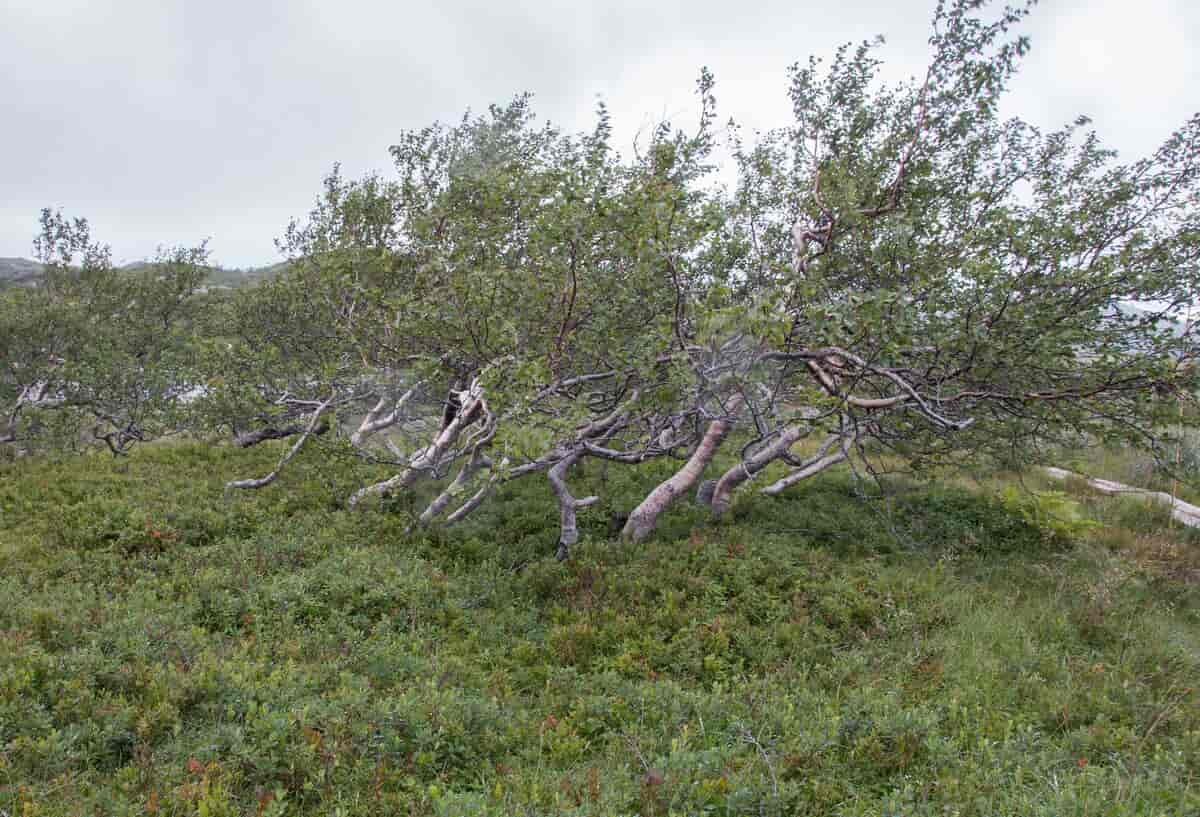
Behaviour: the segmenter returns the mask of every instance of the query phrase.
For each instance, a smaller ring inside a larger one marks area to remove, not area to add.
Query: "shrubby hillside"
[[[874,486],[837,469],[779,498],[750,496],[717,524],[697,506],[675,507],[656,538],[636,547],[611,537],[611,516],[666,473],[660,466],[613,472],[591,462],[578,477],[581,487],[610,497],[579,516],[583,536],[565,564],[553,560],[557,521],[547,486],[517,482],[457,531],[405,534],[405,504],[385,514],[342,511],[339,497],[356,477],[313,448],[278,483],[258,493],[226,494],[224,472],[265,468],[287,441],[246,450],[188,443],[142,446],[129,457],[0,464],[0,808],[10,814],[827,815],[1184,815],[1199,811],[1200,536],[1171,526],[1162,511],[1069,486],[1069,494],[1049,493],[1034,473],[924,484],[896,478]]]
[[[207,285],[211,287],[225,287],[234,288],[249,285],[278,274],[284,266],[283,262],[274,264],[242,269],[236,268],[209,267]],[[44,271],[43,264],[24,258],[0,258],[0,287],[17,285],[22,286],[35,286]],[[126,271],[135,272],[147,266],[147,262],[133,262],[119,268]]]
[[[658,125],[630,156],[616,149],[604,105],[583,133],[539,121],[527,94],[476,114],[395,135],[391,171],[350,180],[335,165],[310,210],[277,241],[287,261],[260,274],[213,270],[207,246],[165,248],[150,261],[120,268],[85,219],[44,209],[33,251],[41,270],[0,291],[0,816],[44,814],[1198,814],[1197,534],[1174,528],[1164,509],[1101,497],[1064,471],[1065,490],[1046,484],[1044,465],[1061,465],[1187,498],[1199,497],[1200,345],[1190,315],[1200,288],[1200,113],[1182,124],[1148,157],[1121,162],[1082,117],[1050,132],[998,113],[1028,43],[1019,28],[1029,9],[952,0],[936,5],[924,77],[889,84],[872,41],[792,66],[786,79],[795,121],[751,139],[718,112],[715,76],[699,71],[696,126]],[[726,147],[737,183],[713,183]]]
[[[37,262],[22,258],[0,258],[0,287],[12,285],[26,285],[32,283],[40,273],[42,268]]]

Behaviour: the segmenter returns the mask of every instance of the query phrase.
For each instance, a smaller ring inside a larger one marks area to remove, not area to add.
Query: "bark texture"
[[[726,471],[716,483],[712,493],[711,506],[714,515],[719,517],[727,511],[730,505],[734,489],[742,483],[751,479],[772,462],[787,455],[793,445],[809,433],[807,426],[794,426],[784,430],[775,441],[760,450],[750,457]]]
[[[413,456],[405,469],[388,479],[363,488],[353,494],[349,501],[349,507],[354,508],[365,498],[371,496],[382,498],[397,490],[411,486],[423,476],[434,471],[441,462],[443,457],[458,439],[464,428],[475,422],[486,409],[479,384],[473,384],[471,388],[460,393],[461,408],[450,421],[441,429],[428,446]]]
[[[595,503],[599,500],[599,496],[590,496],[580,499],[574,497],[567,486],[565,476],[570,467],[576,463],[580,456],[580,451],[574,451],[561,460],[548,471],[548,477],[557,499],[560,512],[560,534],[556,556],[560,562],[569,557],[569,548],[577,542],[579,537],[577,526],[577,510]]]
[[[697,482],[733,425],[732,419],[723,417],[709,423],[704,435],[689,459],[674,475],[657,486],[631,513],[622,532],[622,538],[628,541],[639,542],[645,539],[653,530],[661,513],[678,497],[688,492]],[[726,410],[731,414],[740,409],[742,400],[739,394]]]
[[[452,501],[462,493],[475,475],[483,469],[492,467],[492,460],[484,454],[484,449],[490,444],[496,433],[496,424],[494,416],[488,415],[481,432],[476,437],[471,447],[470,455],[459,471],[455,478],[427,507],[417,520],[420,525],[429,525],[448,507]]]

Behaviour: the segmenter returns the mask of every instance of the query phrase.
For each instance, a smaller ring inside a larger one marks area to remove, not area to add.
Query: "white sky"
[[[400,0],[4,0],[0,13],[0,256],[28,256],[42,206],[86,217],[120,262],[147,257],[160,244],[191,244],[209,236],[214,260],[231,267],[276,261],[273,241],[291,217],[306,213],[326,172],[339,160],[349,175],[390,167],[386,149],[400,133],[532,90],[538,115],[572,129],[589,128],[598,95],[614,114],[619,149],[626,150],[637,129],[662,118],[695,115],[693,84],[702,64],[715,72],[721,118],[732,115],[750,129],[788,124],[786,66],[813,53],[827,55],[841,42],[885,34],[888,72],[896,78],[923,73],[932,0],[846,0],[826,5],[770,0],[737,4],[692,0],[560,2],[549,0],[419,3]],[[1050,128],[1087,113],[1104,140],[1129,160],[1150,152],[1200,106],[1200,2],[1192,0],[1043,0],[1025,27],[1034,44],[1005,111]]]

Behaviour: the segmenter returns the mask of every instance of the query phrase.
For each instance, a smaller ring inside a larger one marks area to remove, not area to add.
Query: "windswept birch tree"
[[[686,132],[663,124],[628,158],[614,151],[605,110],[590,133],[572,135],[535,122],[526,96],[478,116],[405,134],[392,149],[396,177],[347,181],[335,170],[309,219],[292,225],[282,243],[291,263],[284,277],[232,304],[224,334],[228,367],[211,395],[242,442],[298,435],[280,465],[326,426],[357,456],[392,465],[392,476],[356,490],[348,504],[362,508],[401,491],[432,497],[416,524],[452,524],[479,508],[501,483],[542,473],[560,507],[559,557],[578,539],[577,513],[596,501],[570,489],[571,471],[588,458],[629,465],[666,457],[678,468],[629,512],[623,535],[643,540],[672,502],[695,489],[719,516],[752,481],[772,496],[843,461],[873,469],[882,454],[920,468],[991,455],[1012,463],[1037,461],[1049,443],[1085,435],[1161,447],[1165,395],[1195,400],[1194,349],[1174,321],[1200,288],[1200,115],[1186,122],[1152,156],[1125,164],[1092,133],[1085,117],[1050,133],[999,114],[1001,99],[1030,43],[1017,30],[1029,7],[994,12],[981,0],[948,0],[935,7],[927,73],[908,82],[885,83],[876,43],[844,46],[827,63],[813,59],[790,69],[791,125],[747,142],[735,127],[718,128],[713,76],[700,74],[698,127]],[[723,191],[710,174],[722,136],[739,171],[735,190]],[[276,471],[232,484],[255,488],[275,478]]]

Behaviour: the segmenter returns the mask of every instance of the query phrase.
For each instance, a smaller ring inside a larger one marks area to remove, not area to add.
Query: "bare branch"
[[[793,445],[811,433],[811,425],[794,425],[783,430],[775,441],[755,454],[729,469],[717,482],[713,492],[711,503],[713,514],[718,517],[728,510],[734,489],[743,482],[753,479],[759,472],[772,462],[786,455]]]
[[[417,382],[392,403],[387,394],[382,395],[376,404],[366,415],[350,438],[351,443],[356,446],[361,445],[369,436],[394,425],[403,419],[403,410],[407,404],[418,392],[423,382]],[[390,403],[392,410],[384,413]]]
[[[282,469],[301,449],[315,431],[324,412],[334,400],[333,394],[325,402],[321,404],[313,414],[305,431],[286,453],[281,458],[274,469],[263,477],[256,479],[248,479],[231,481],[226,484],[226,489],[255,489],[263,487],[273,482],[278,476]]]
[[[281,428],[269,427],[239,434],[234,437],[234,443],[241,448],[247,448],[269,440],[282,439],[306,432],[307,427],[299,424],[292,424]],[[320,436],[325,433],[331,428],[327,421],[323,421],[311,432]]]
[[[847,459],[852,438],[844,435],[834,435],[825,442],[818,454],[806,461],[798,468],[774,483],[762,489],[762,493],[770,495],[777,495],[787,488],[803,480],[815,475],[840,462]],[[835,444],[840,441],[841,445],[839,449],[832,453],[825,453]]]
[[[475,422],[486,407],[479,381],[475,380],[468,388],[457,394],[460,406],[452,419],[441,429],[428,446],[413,456],[403,471],[388,479],[363,488],[353,494],[349,501],[349,507],[354,508],[367,496],[385,497],[395,490],[411,486],[425,473],[429,472],[440,465],[446,451],[452,446],[466,426]]]

